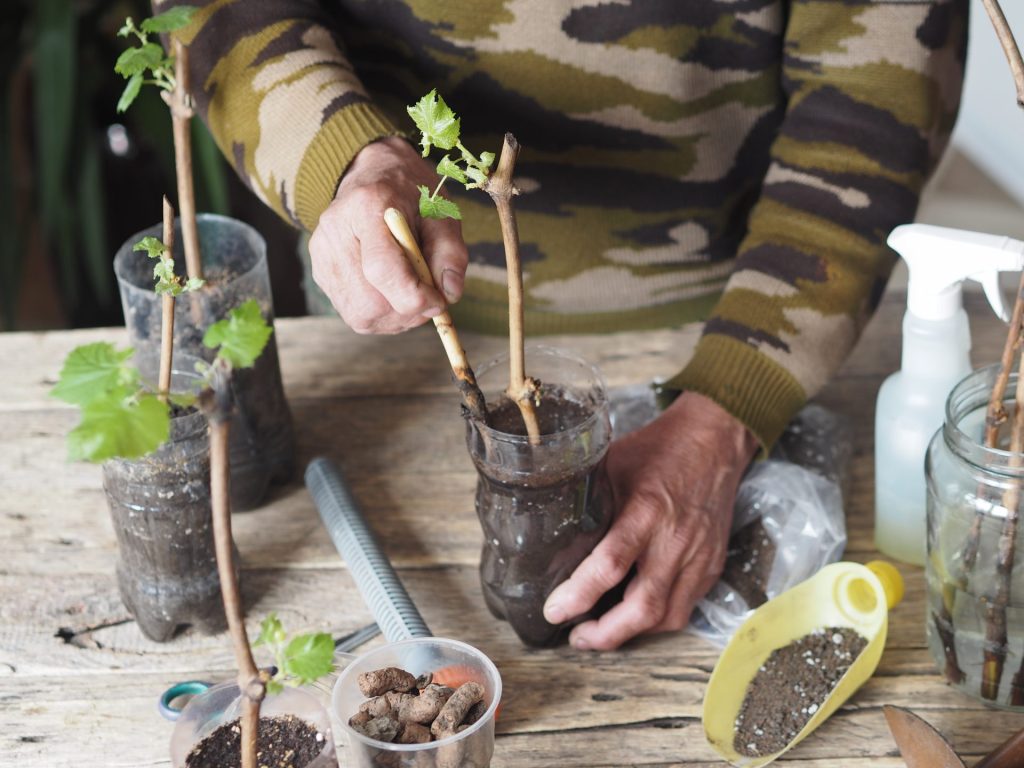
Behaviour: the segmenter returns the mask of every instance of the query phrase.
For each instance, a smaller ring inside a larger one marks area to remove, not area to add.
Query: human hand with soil
[[[439,181],[434,169],[407,141],[393,137],[368,144],[356,156],[342,180],[332,204],[323,212],[309,242],[313,278],[331,301],[341,317],[355,332],[367,334],[393,334],[415,327],[440,314],[447,303],[454,303],[461,297],[468,256],[458,220],[423,219],[419,216],[417,184],[434,188]],[[384,210],[394,206],[411,222],[435,281],[444,294],[420,281],[384,222]]]
[[[556,588],[545,603],[544,618],[557,624],[589,612],[603,595],[617,586],[635,565],[636,573],[626,587],[624,599],[598,619],[581,622],[570,634],[570,643],[580,650],[610,650],[638,635],[683,629],[695,604],[716,583],[725,559],[735,498],[740,479],[759,446],[755,438],[739,421],[703,394],[685,392],[651,424],[612,443],[606,463],[618,511],[612,527],[590,555],[577,568],[571,578]]]

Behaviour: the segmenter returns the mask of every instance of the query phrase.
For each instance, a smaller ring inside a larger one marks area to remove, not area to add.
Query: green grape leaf
[[[477,188],[482,186],[486,183],[488,176],[485,171],[469,165],[466,170],[466,174],[473,183],[467,183],[467,188]]]
[[[466,173],[446,154],[437,165],[437,172],[439,175],[451,178],[461,183],[466,183],[467,179]]]
[[[185,282],[183,289],[186,292],[191,292],[197,290],[205,285],[206,281],[202,278],[192,277]]]
[[[175,31],[189,24],[197,8],[192,6],[181,6],[174,7],[165,12],[144,20],[141,24],[142,32],[158,34]]]
[[[268,695],[277,695],[284,691],[284,685],[277,680],[271,679],[266,682],[265,688]]]
[[[479,167],[485,170],[490,168],[496,158],[495,153],[489,152],[481,152]]]
[[[133,245],[133,251],[145,251],[150,258],[158,258],[167,252],[166,246],[159,238],[148,236]]]
[[[334,667],[333,659],[335,650],[333,638],[327,633],[316,633],[297,636],[290,641],[285,649],[283,658],[285,675],[293,680],[296,685],[302,685],[316,680],[332,671]]]
[[[196,394],[188,393],[172,393],[167,394],[171,403],[182,408],[188,408],[194,406],[198,399]]]
[[[131,348],[118,350],[109,342],[99,342],[75,348],[66,358],[57,383],[51,392],[51,396],[74,405],[83,406],[96,399],[105,397],[109,392],[117,388],[135,386],[138,380],[138,372],[126,363],[133,353]]]
[[[93,400],[82,406],[82,417],[80,423],[68,436],[68,453],[70,461],[83,460],[98,462],[117,457],[130,459],[140,457],[152,452],[169,438],[169,419],[168,406],[152,394],[144,394],[135,399],[136,389],[129,387],[112,390],[106,397]]]
[[[265,321],[256,300],[250,299],[230,312],[228,317],[210,326],[203,337],[203,344],[209,348],[218,348],[218,357],[224,359],[234,368],[246,368],[251,366],[262,352],[272,332],[272,328]]]
[[[434,89],[412,106],[406,108],[421,134],[421,144],[424,158],[429,155],[432,144],[444,150],[451,150],[458,142],[461,122]]]
[[[139,94],[143,81],[144,77],[141,72],[131,76],[118,102],[116,109],[117,113],[123,113],[129,108]]]
[[[115,72],[127,78],[139,74],[143,74],[148,70],[157,68],[164,59],[164,50],[158,43],[147,43],[139,47],[128,48],[121,53],[114,66]]]
[[[180,278],[174,272],[174,263],[173,259],[167,258],[160,258],[158,262],[154,265],[153,274],[156,283],[154,287],[155,292],[159,294],[163,294],[167,293],[173,296],[179,295],[183,289]]]
[[[424,186],[419,186],[420,193],[419,208],[420,215],[424,218],[442,219],[446,218],[461,219],[461,213],[457,205],[453,202],[441,197],[431,197],[428,188]]]
[[[117,33],[117,37],[127,37],[136,29],[132,17],[128,16],[124,23]]]
[[[278,644],[284,640],[285,634],[282,623],[275,612],[271,612],[263,620],[260,625],[260,633],[253,644],[254,646]]]

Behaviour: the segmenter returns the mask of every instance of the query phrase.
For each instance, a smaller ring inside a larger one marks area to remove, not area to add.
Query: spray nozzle
[[[965,279],[972,279],[980,283],[993,310],[1004,321],[1009,320],[1009,312],[998,281],[999,272],[1024,270],[1024,242],[1007,237],[923,224],[899,225],[888,237],[888,244],[902,256],[909,266],[908,308],[912,314],[927,320],[941,320],[954,316],[962,307],[961,284]]]

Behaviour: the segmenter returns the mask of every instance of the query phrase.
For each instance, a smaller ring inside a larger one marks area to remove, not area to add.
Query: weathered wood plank
[[[338,318],[297,318],[277,322],[277,334],[284,384],[289,399],[347,396],[390,395],[406,399],[419,394],[448,395],[454,411],[458,412],[458,399],[442,347],[431,324],[399,336],[361,336],[349,331]],[[600,368],[609,386],[619,386],[671,375],[685,364],[698,337],[698,328],[691,326],[680,329],[627,334],[543,337],[538,343],[572,350]],[[128,343],[123,328],[43,333],[32,332],[4,334],[2,345],[9,360],[20,361],[0,382],[0,411],[64,407],[47,397],[67,353],[77,345],[105,340],[120,345]],[[460,335],[474,365],[479,366],[507,350],[507,339],[464,332]]]
[[[698,713],[692,703],[680,700],[671,690],[656,692],[631,688],[635,681],[611,677],[621,663],[599,669],[605,680],[623,700],[581,703],[591,687],[579,692],[562,679],[537,686],[542,705],[515,698],[506,699],[499,722],[495,766],[527,766],[720,765],[704,739]],[[91,765],[116,766],[166,765],[166,750],[172,727],[157,715],[156,699],[161,691],[181,678],[171,673],[111,673],[62,679],[47,676],[0,677],[0,753],[14,765],[78,766],[86,754]],[[896,752],[878,704],[844,708],[781,763],[806,766],[889,765]],[[964,754],[981,754],[999,743],[1001,736],[1020,726],[1020,716],[977,708],[966,710],[942,703],[919,708],[927,719],[948,736]],[[196,677],[215,677],[216,670],[196,669]],[[575,707],[587,709],[573,720],[564,714]],[[530,716],[522,709],[528,704],[535,707]],[[662,705],[656,708],[649,703],[655,699]]]
[[[473,509],[474,471],[466,453],[462,421],[451,413],[448,397],[422,395],[413,400],[366,397],[298,400],[292,404],[299,427],[297,465],[301,468],[314,455],[329,455],[341,465],[365,511],[398,565],[423,565],[430,562],[477,563],[481,538]],[[116,554],[97,467],[65,461],[64,437],[74,424],[74,415],[65,409],[9,412],[3,416],[6,438],[0,445],[0,519],[0,539],[8,553],[2,569],[16,573],[48,572],[63,568],[96,572],[108,569]],[[335,561],[335,554],[299,476],[260,510],[236,516],[239,546],[258,565],[327,565]],[[858,413],[873,413],[873,402],[859,382],[842,379],[833,385],[825,402],[849,416],[855,442],[847,503],[848,551],[853,554],[873,552],[873,469],[870,418],[855,418]],[[445,520],[445,526],[418,524],[423,520]]]

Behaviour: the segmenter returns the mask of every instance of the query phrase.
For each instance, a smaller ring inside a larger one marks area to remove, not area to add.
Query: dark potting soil
[[[593,404],[582,402],[559,387],[543,386],[539,404],[535,409],[541,434],[546,435],[562,432],[581,424],[594,414]],[[504,397],[487,407],[491,428],[501,433],[523,436],[527,435],[526,427],[519,408],[512,400]]]
[[[730,540],[725,564],[721,580],[733,588],[746,602],[750,608],[758,607],[767,601],[766,589],[776,554],[775,544],[763,526],[761,520],[757,519],[737,531]]]
[[[323,749],[325,736],[304,720],[292,715],[260,718],[257,745],[257,765],[261,768],[303,768],[315,759]],[[185,768],[224,768],[241,765],[240,747],[241,735],[240,721],[236,719],[219,727],[194,747],[187,757]]]
[[[736,723],[733,748],[740,754],[751,757],[773,754],[783,749],[797,735],[816,712],[835,686],[867,644],[867,640],[852,629],[828,627],[816,631],[772,652],[748,686]]]
[[[476,509],[486,536],[481,561],[481,579],[485,600],[494,616],[508,621],[524,643],[533,646],[551,646],[563,640],[570,625],[552,625],[543,618],[543,603],[558,584],[567,579],[607,531],[613,515],[613,501],[602,452],[594,455],[591,461],[567,468],[561,458],[538,449],[533,455],[539,457],[527,474],[511,472],[506,478],[498,467],[488,467],[477,488]],[[594,415],[596,405],[560,388],[545,386],[536,412],[542,435],[563,432],[586,422]],[[508,434],[523,435],[527,434],[518,406],[510,400],[500,400],[490,408],[491,428]]]

